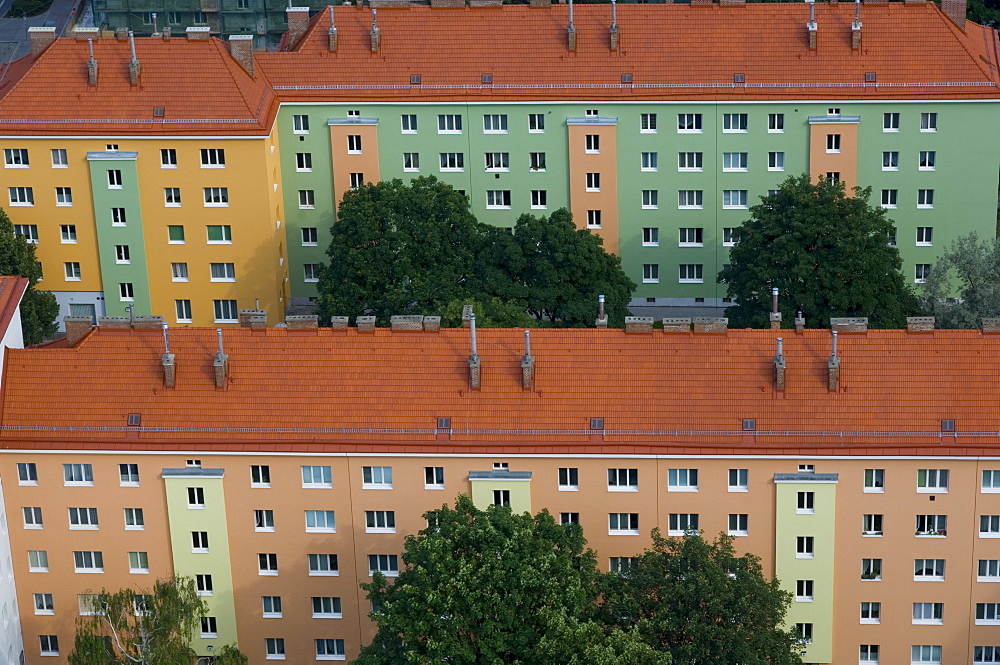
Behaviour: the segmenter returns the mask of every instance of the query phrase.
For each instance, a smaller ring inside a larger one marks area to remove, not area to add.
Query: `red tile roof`
[[[3,386],[0,446],[73,447],[84,441],[161,449],[300,450],[319,444],[322,450],[472,451],[499,446],[508,452],[749,451],[756,453],[796,450],[890,454],[942,454],[943,450],[1000,452],[1000,415],[995,407],[1000,380],[1000,336],[971,331],[873,331],[839,336],[840,390],[827,391],[828,331],[733,330],[725,334],[626,334],[618,330],[534,330],[531,339],[537,367],[534,391],[521,390],[522,331],[481,329],[482,388],[473,392],[468,384],[469,335],[462,329],[429,333],[309,331],[227,329],[223,337],[231,371],[226,389],[215,389],[212,360],[216,351],[215,329],[188,328],[169,331],[177,368],[176,388],[164,389],[160,361],[164,343],[159,331],[98,330],[74,348],[8,350]],[[772,359],[778,335],[784,336],[788,388],[783,395],[774,390]],[[941,419],[956,420],[958,436],[941,435]],[[437,417],[451,417],[451,433],[435,432]],[[125,428],[129,413],[141,414],[141,428]],[[756,419],[756,432],[741,431],[744,418]],[[604,432],[589,429],[593,417],[604,418]]]

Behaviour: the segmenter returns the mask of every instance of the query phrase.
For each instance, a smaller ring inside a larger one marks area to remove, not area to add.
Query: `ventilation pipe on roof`
[[[139,81],[141,66],[136,54],[134,36],[132,31],[127,32],[130,45],[131,59],[129,66],[129,70],[130,84],[134,86],[138,85]]]
[[[835,329],[832,333],[832,353],[828,360],[828,391],[836,391],[839,379],[840,359],[837,354],[837,341],[838,333]]]
[[[88,79],[88,85],[92,86],[96,86],[98,77],[98,64],[94,56],[93,39],[88,39],[89,59],[87,63]]]
[[[794,321],[796,333],[801,334],[804,330],[805,325],[805,321],[803,313],[800,308],[797,313],[796,317]]]
[[[481,385],[480,379],[481,373],[480,358],[477,351],[476,322],[475,314],[471,313],[469,317],[469,324],[471,343],[471,352],[468,359],[469,369],[469,378],[470,388],[474,390],[479,390]]]
[[[770,314],[770,326],[772,330],[777,330],[781,328],[781,321],[782,319],[781,314],[778,309],[778,301],[779,289],[776,287],[772,287],[772,310]]]
[[[380,44],[380,30],[377,25],[377,9],[372,7],[372,27],[370,32],[371,48],[371,52],[374,53],[378,52]]]
[[[165,348],[165,352],[161,357],[161,362],[164,372],[164,387],[174,387],[176,375],[175,354],[171,353],[167,322],[162,322],[162,328]]]
[[[217,329],[218,347],[218,352],[215,356],[213,364],[214,368],[216,389],[225,387],[228,376],[228,355],[224,352],[223,341],[223,334],[222,329]]]
[[[573,0],[568,0],[568,15],[569,21],[567,29],[567,42],[568,50],[572,51],[576,51],[576,30],[573,19]]]
[[[151,16],[153,28],[152,36],[156,37],[160,36],[158,29],[157,22],[157,13],[152,11]]]
[[[610,31],[610,49],[615,52],[618,48],[620,33],[619,27],[617,23],[617,13],[616,0],[611,0],[612,16]]]
[[[599,308],[598,317],[594,325],[598,328],[608,328],[608,320],[605,309],[605,295],[598,295],[598,306]]]
[[[860,14],[861,0],[855,0],[855,16],[852,25],[852,37],[851,41],[852,49],[856,51],[860,49],[861,41],[861,34],[862,24],[860,20]]]
[[[783,352],[783,338],[779,336],[776,340],[776,354],[773,361],[775,372],[775,389],[778,391],[785,391],[785,381],[786,361]]]
[[[530,330],[524,330],[525,342],[525,353],[521,360],[522,378],[522,388],[525,390],[531,390],[533,386],[534,370],[535,360],[531,353],[530,336]]]
[[[337,49],[337,30],[335,26],[334,15],[334,8],[331,4],[328,9],[329,12],[330,26],[328,30],[328,50],[334,53]]]
[[[810,50],[817,50],[817,40],[818,26],[815,19],[815,4],[814,0],[805,0],[809,4],[810,12],[810,17],[806,27],[807,27],[809,46]]]

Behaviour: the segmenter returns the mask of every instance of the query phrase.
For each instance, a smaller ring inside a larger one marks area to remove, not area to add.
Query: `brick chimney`
[[[165,351],[161,358],[161,362],[164,372],[164,387],[175,387],[176,371],[175,356],[170,349],[168,325],[165,321],[161,323],[164,340]]]
[[[137,59],[133,31],[128,31],[128,38],[130,46],[131,59],[129,65],[130,84],[134,86],[138,85],[141,71],[141,62]]]
[[[372,8],[372,25],[370,33],[370,49],[372,53],[378,52],[380,45],[380,30],[377,24],[377,8]]]
[[[349,326],[349,317],[345,316],[331,316],[331,329],[336,330],[346,330]]]
[[[530,330],[524,330],[525,342],[525,353],[522,357],[521,363],[522,377],[522,390],[531,390],[533,386],[535,359],[531,354],[530,337]]]
[[[837,354],[837,338],[838,334],[837,330],[832,330],[832,350],[831,355],[828,359],[828,391],[836,391],[839,379],[840,359]]]
[[[32,56],[37,56],[49,46],[53,43],[56,37],[56,27],[28,27],[28,34]]]
[[[463,305],[462,319],[463,327],[467,329],[470,325],[470,318],[473,313],[473,305],[469,304],[467,305]]]
[[[786,361],[783,352],[783,338],[779,337],[776,340],[776,354],[773,361],[775,372],[775,389],[778,391],[785,391]]]
[[[477,349],[477,342],[475,314],[471,313],[469,321],[470,339],[471,345],[470,354],[468,358],[469,370],[469,385],[472,390],[479,390],[481,386],[481,361]]]
[[[266,310],[256,309],[240,309],[238,317],[239,324],[241,328],[262,329],[266,328],[267,322],[267,314]]]
[[[286,18],[288,27],[287,32],[287,44],[290,49],[296,46],[307,30],[309,21],[309,7],[288,7],[286,10]]]
[[[438,332],[440,331],[441,317],[439,316],[424,316],[422,321],[423,331]]]
[[[805,328],[805,319],[803,314],[800,310],[794,320],[795,330],[797,334],[803,333]]]
[[[286,316],[285,320],[288,330],[314,330],[318,329],[318,315],[292,315],[290,316]]]
[[[218,341],[218,352],[215,356],[213,362],[216,388],[225,388],[228,376],[228,354],[224,353],[223,342],[223,333],[221,328],[216,330]]]
[[[728,329],[728,318],[724,317],[698,317],[693,319],[693,329],[695,333],[725,333]]]
[[[625,317],[625,333],[652,333],[654,320],[653,317]]]
[[[689,317],[683,317],[679,318],[662,318],[663,332],[666,333],[690,333],[692,326],[692,319]]]
[[[806,27],[807,27],[809,47],[810,50],[816,50],[817,48],[818,25],[815,19],[815,0],[807,0],[809,5],[810,17]]]
[[[967,9],[967,4],[966,0],[941,0],[941,11],[957,25],[960,29],[965,30],[965,25]]]
[[[252,78],[254,76],[253,35],[229,35],[230,54]]]
[[[856,332],[866,333],[868,328],[868,317],[832,317],[830,320],[831,329],[842,333],[847,332],[851,333]]]
[[[362,332],[373,333],[375,329],[376,317],[374,316],[357,316],[356,321],[357,329],[359,333]]]
[[[63,319],[66,332],[66,339],[70,347],[74,346],[86,336],[93,328],[91,316],[67,316]]]
[[[331,53],[337,51],[337,42],[338,36],[337,29],[335,26],[334,13],[334,9],[333,5],[328,6],[330,26],[328,32],[328,49]]]
[[[907,317],[907,332],[933,332],[935,325],[935,317]]]
[[[206,26],[194,26],[186,28],[186,38],[189,40],[208,40],[210,36],[210,27]]]
[[[159,315],[138,315],[133,317],[132,322],[133,329],[140,330],[159,330],[163,325],[163,317]]]

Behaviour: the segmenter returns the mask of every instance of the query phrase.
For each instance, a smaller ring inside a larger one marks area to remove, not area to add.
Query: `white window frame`
[[[916,232],[916,246],[928,247],[933,245],[933,227],[917,227]]]
[[[58,646],[58,635],[44,634],[39,636],[40,656],[59,656],[60,654]]]
[[[339,619],[343,617],[341,597],[319,596],[317,597],[311,597],[312,613],[312,618],[317,619]]]
[[[389,490],[393,489],[392,471],[392,466],[362,466],[362,489],[373,490]]]
[[[463,123],[461,114],[438,114],[438,134],[462,134],[462,127]]]
[[[225,148],[200,148],[201,169],[218,169],[226,167],[225,156]]]
[[[670,513],[668,516],[667,532],[669,536],[685,536],[692,532],[700,532],[700,514],[694,513]]]
[[[863,493],[884,493],[884,481],[885,469],[874,469],[865,469],[863,483]]]
[[[210,265],[210,282],[235,282],[235,263],[213,262]]]
[[[303,189],[301,190],[297,190],[298,204],[298,209],[315,209],[315,190],[307,189]]]
[[[723,152],[722,172],[748,172],[748,153],[744,152]]]
[[[898,206],[898,189],[881,189],[881,201],[880,206],[884,209],[896,209]]]
[[[601,173],[597,172],[587,172],[586,174],[585,191],[592,193],[601,191]]]
[[[722,209],[748,209],[748,190],[723,190],[723,198]]]
[[[940,645],[911,645],[911,665],[940,665],[941,659],[942,649]]]
[[[784,113],[768,113],[768,133],[784,133]]]
[[[815,540],[813,536],[796,536],[796,559],[811,559],[815,558]]]
[[[929,582],[944,581],[946,573],[946,559],[914,559],[914,581],[919,582]],[[929,569],[931,574],[925,574]]]
[[[204,207],[229,207],[228,187],[203,187]]]
[[[510,172],[510,158],[508,152],[488,152],[484,154],[484,168],[485,172]]]
[[[545,133],[545,114],[537,113],[535,114],[528,114],[528,133]]]
[[[703,264],[679,264],[678,269],[678,283],[704,283],[704,268]]]
[[[254,509],[254,532],[274,532],[275,530],[274,514],[272,509]]]
[[[262,618],[282,618],[282,605],[281,596],[261,596],[262,606]]]
[[[796,580],[795,602],[814,602],[814,580],[804,580]]]
[[[727,535],[735,537],[745,537],[749,535],[748,530],[748,514],[737,514],[729,514],[728,523],[728,528]]]
[[[335,511],[331,510],[304,510],[305,522],[305,532],[310,533],[336,533],[336,528]]]
[[[1000,538],[1000,515],[981,514],[979,517],[979,525],[978,536],[985,539],[992,538]]]
[[[643,227],[642,246],[645,247],[655,247],[659,246],[659,227]]]
[[[440,172],[464,172],[464,153],[459,152],[455,153],[439,153],[439,168]]]
[[[131,531],[144,530],[144,514],[142,508],[133,508],[128,507],[123,508],[125,531]]]
[[[748,114],[744,113],[723,113],[723,124],[722,133],[748,133]]]
[[[487,198],[486,209],[511,209],[511,194],[510,190],[487,190],[486,194]]]
[[[17,465],[19,484],[21,486],[37,486],[38,484],[36,463],[32,462],[19,462]]]
[[[328,465],[301,465],[302,483],[302,488],[309,489],[332,489],[333,485],[332,480],[332,467]]]
[[[703,190],[678,190],[678,209],[685,210],[704,209],[703,200],[704,202]]]
[[[937,112],[922,112],[920,118],[920,132],[925,133],[932,133],[937,131]]]
[[[659,283],[659,264],[652,263],[654,264],[643,264],[643,273],[642,282],[646,284],[655,284]]]
[[[366,533],[396,533],[395,511],[391,510],[365,510],[366,529]]]
[[[934,189],[918,189],[918,196],[917,209],[934,209]]]
[[[209,597],[214,595],[214,586],[212,576],[211,574],[195,574],[196,588],[196,595],[200,597]]]
[[[531,209],[547,209],[547,190],[531,190]]]
[[[677,133],[699,134],[703,133],[702,117],[702,113],[682,113],[678,115]]]
[[[92,465],[87,463],[63,463],[64,486],[94,486]],[[81,480],[77,480],[78,476]]]
[[[352,135],[347,135],[347,154],[362,154],[362,139],[361,135],[350,134]]]
[[[384,577],[397,577],[399,573],[398,559],[398,555],[392,554],[368,554],[369,570],[369,576],[372,576],[376,571],[381,572]]]
[[[309,116],[304,114],[296,114],[292,116],[293,132],[295,134],[310,134],[310,129]]]
[[[698,468],[670,468],[668,471],[668,479],[667,488],[668,492],[698,492],[699,488],[698,483]]]
[[[276,553],[258,553],[258,576],[277,576],[279,573],[277,555]]]
[[[33,593],[34,609],[34,615],[54,615],[54,609],[53,594],[49,593]]]
[[[286,656],[284,640],[283,638],[265,638],[265,660],[285,660]]]
[[[15,186],[13,187],[8,187],[10,203],[11,207],[27,207],[34,206],[33,187]]]
[[[638,492],[639,488],[638,479],[638,468],[608,468],[608,492]]]
[[[312,152],[300,152],[295,154],[296,166],[296,172],[313,172],[312,157]]]
[[[749,470],[737,468],[738,469],[729,469],[728,474],[728,492],[748,492],[749,490],[748,482],[749,478]]]
[[[658,190],[654,189],[644,189],[642,192],[642,209],[654,210],[659,208],[658,203]]]
[[[403,172],[420,172],[419,159],[419,152],[403,152]]]
[[[401,114],[401,134],[418,134],[418,122],[416,114]]]
[[[658,171],[658,153],[655,151],[650,151],[646,152],[641,152],[640,170],[644,172],[654,172]]]
[[[188,299],[178,299],[174,301],[175,303],[175,307],[176,323],[192,323],[192,316],[191,301]]]
[[[703,152],[695,152],[687,151],[678,153],[678,172],[703,172]]]
[[[882,171],[899,171],[899,151],[883,151],[882,156]]]
[[[98,512],[97,508],[81,507],[68,507],[69,527],[70,530],[99,530],[99,525]]]
[[[28,550],[29,566],[29,572],[49,572],[47,550]]]
[[[27,506],[22,507],[23,523],[23,527],[26,529],[40,529],[44,528],[43,514],[41,506]]]
[[[508,119],[506,114],[484,114],[483,119],[483,134],[508,134]]]
[[[576,467],[560,467],[558,470],[558,491],[579,491],[579,469]]]
[[[881,602],[860,602],[860,615],[859,624],[880,624],[881,620]]]
[[[680,227],[678,230],[678,247],[704,247],[704,231],[703,227]]]
[[[52,168],[68,168],[67,149],[50,149]]]
[[[996,602],[984,603],[976,603],[975,617],[974,622],[975,625],[1000,625],[1000,603]]]
[[[862,535],[865,537],[882,537],[884,533],[884,514],[863,514]]]
[[[160,166],[164,169],[177,169],[177,160],[176,149],[164,148],[160,148]]]
[[[150,570],[148,560],[148,552],[140,551],[128,551],[129,571],[132,574],[149,574]]]
[[[75,572],[87,574],[92,573],[104,573],[103,558],[103,553],[100,551],[74,551],[74,564]]]
[[[977,582],[1000,583],[1000,559],[979,559],[977,565]]]
[[[587,210],[587,229],[602,229],[602,210]]]
[[[600,134],[587,134],[585,137],[585,154],[600,154]]]
[[[444,475],[444,467],[436,466],[431,467],[424,467],[424,478],[425,476],[424,488],[428,490],[445,490]]]
[[[782,172],[785,170],[784,161],[784,152],[780,151],[776,152],[768,152],[768,171],[775,172]]]
[[[932,150],[925,150],[923,151],[919,151],[918,162],[918,171],[936,171],[936,151]]]
[[[639,535],[639,513],[632,513],[625,512],[621,513],[608,513],[608,536],[625,536]]]
[[[916,489],[917,493],[947,493],[949,489],[950,473],[950,469],[919,469],[917,473],[918,476]]]
[[[931,268],[931,264],[915,264],[914,275],[914,283],[925,283],[928,276],[929,276]]]
[[[900,116],[899,113],[888,112],[883,114],[883,133],[899,133]]]

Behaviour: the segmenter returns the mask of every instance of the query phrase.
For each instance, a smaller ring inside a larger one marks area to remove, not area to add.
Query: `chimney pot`
[[[91,317],[87,316],[68,316],[63,319],[66,332],[66,336],[67,342],[70,347],[74,346],[88,334],[89,334],[93,327],[93,321]]]
[[[231,55],[252,78],[254,76],[253,35],[232,35],[229,37],[230,51]]]
[[[28,34],[32,56],[37,56],[56,40],[56,27],[28,27]]]

